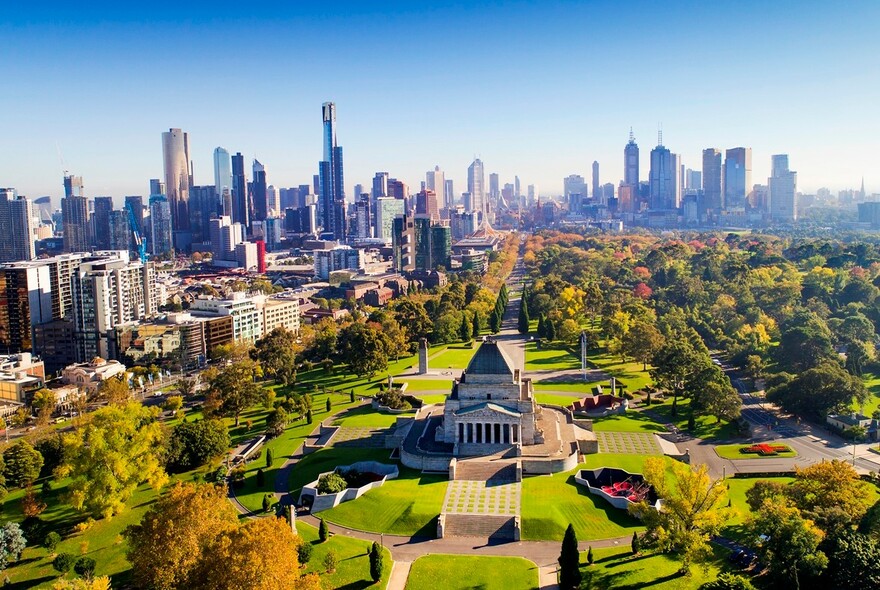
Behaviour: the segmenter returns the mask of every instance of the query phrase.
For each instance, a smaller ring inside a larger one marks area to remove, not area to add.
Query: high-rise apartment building
[[[729,210],[745,210],[747,203],[747,197],[752,186],[751,173],[752,169],[751,148],[738,147],[726,150],[725,156],[723,177],[724,193],[724,209]]]
[[[623,184],[629,186],[634,187],[634,191],[637,192],[639,184],[639,150],[631,128],[629,136],[629,140],[624,149],[624,175]]]
[[[702,159],[702,184],[705,208],[716,215],[724,206],[722,187],[722,156],[720,150],[713,148],[708,148],[703,150]]]
[[[80,197],[84,196],[84,191],[82,177],[79,177],[71,175],[65,175],[63,183],[64,188],[65,198],[75,196]]]
[[[335,103],[327,102],[322,105],[324,159],[319,164],[321,212],[324,231],[330,233],[337,239],[344,239],[346,235],[345,199],[343,167],[343,152],[342,147],[337,145],[336,128],[336,114]]]
[[[154,255],[159,256],[164,256],[170,254],[173,249],[173,243],[172,239],[173,231],[173,219],[169,199],[164,195],[151,195],[149,201],[150,214],[151,236],[150,252]]]
[[[110,217],[113,210],[113,202],[111,197],[103,196],[94,198],[94,213],[92,217],[93,223],[94,238],[93,242],[97,250],[106,250],[110,249],[110,235],[111,231],[110,224]]]
[[[175,232],[189,230],[189,187],[192,185],[188,139],[188,134],[177,128],[172,128],[162,134],[165,186],[172,217],[172,227]]]
[[[772,220],[782,222],[795,222],[798,216],[797,205],[797,173],[789,169],[789,159],[787,154],[772,155],[771,175],[768,180],[769,190],[769,212]]]
[[[579,175],[573,174],[563,179],[563,195],[566,202],[570,201],[572,195],[580,195],[580,197],[585,198],[587,193],[587,185],[584,178]]]
[[[119,210],[111,210],[109,217],[109,226],[108,230],[109,234],[108,245],[110,250],[121,250],[132,251],[132,243],[128,213],[124,208]]]
[[[435,193],[438,206],[442,208],[447,208],[451,207],[451,195],[447,197],[446,190],[446,185],[445,174],[437,165],[433,171],[428,171],[426,175],[426,189],[433,191]]]
[[[500,181],[499,174],[495,173],[489,173],[489,183],[488,194],[490,198],[495,199],[500,195]]]
[[[156,195],[160,194],[162,195],[166,195],[166,187],[165,183],[160,179],[150,179],[150,195]]]
[[[433,190],[426,189],[416,194],[416,204],[415,211],[417,215],[424,215],[434,221],[439,221],[439,214],[438,199]]]
[[[241,224],[246,227],[249,225],[250,218],[249,217],[250,208],[248,196],[248,185],[244,165],[244,156],[239,152],[231,157],[232,169],[232,181],[233,185],[232,196],[232,222]]]
[[[454,190],[454,185],[452,179],[445,179],[445,192],[448,203],[450,208],[455,207],[457,199]]]
[[[125,196],[125,206],[127,210],[130,209],[133,213],[137,230],[143,239],[145,234],[144,221],[144,210],[143,197],[141,196],[132,195],[132,196]]]
[[[217,195],[222,195],[224,188],[228,189],[231,193],[233,189],[232,180],[232,175],[231,160],[229,152],[225,149],[221,147],[216,147],[213,154],[215,188]]]
[[[369,193],[362,193],[355,203],[355,226],[353,229],[353,233],[356,238],[368,238],[372,237],[372,228],[371,199]]]
[[[484,165],[481,160],[476,158],[468,168],[468,181],[467,185],[470,198],[470,206],[472,211],[480,211],[485,217],[488,213],[488,203],[486,198]]]
[[[651,163],[649,179],[650,187],[650,194],[649,199],[651,210],[667,210],[679,209],[681,201],[680,156],[672,152],[662,144],[662,133],[658,139],[658,145],[651,152]]]
[[[261,221],[265,220],[268,215],[268,193],[265,166],[261,164],[258,160],[254,159],[252,168],[253,174],[252,189],[253,219]]]
[[[64,252],[84,252],[90,250],[91,243],[90,239],[91,233],[89,229],[89,209],[87,199],[83,194],[83,185],[81,177],[65,176],[64,181],[65,197],[62,201],[62,220]]]
[[[387,241],[392,239],[393,221],[397,216],[403,216],[405,211],[403,200],[390,197],[382,197],[376,200],[375,221],[376,237]]]
[[[388,196],[388,188],[389,172],[377,172],[374,177],[373,181],[372,196],[374,200],[379,198]]]
[[[35,256],[34,231],[34,210],[30,200],[22,196],[16,196],[13,188],[0,188],[0,224],[3,234],[0,238],[0,262],[10,262],[22,260],[32,260]]]

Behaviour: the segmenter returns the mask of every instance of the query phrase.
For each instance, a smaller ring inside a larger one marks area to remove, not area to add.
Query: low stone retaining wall
[[[302,505],[305,498],[312,498],[311,513],[315,513],[333,508],[346,501],[357,499],[365,493],[373,489],[380,487],[388,480],[397,478],[399,474],[397,467],[372,461],[364,461],[345,466],[339,466],[332,472],[327,472],[320,474],[319,478],[303,487],[299,497],[299,504]],[[353,470],[361,472],[383,475],[381,479],[357,488],[348,488],[340,492],[329,494],[318,494],[317,487],[321,476],[339,472],[343,473]]]
[[[404,447],[400,447],[400,454],[401,463],[407,467],[424,471],[442,472],[444,471],[448,472],[451,456],[441,455],[413,454],[406,451]]]
[[[567,456],[555,459],[541,458],[530,459],[526,456],[521,457],[522,469],[523,473],[528,475],[549,474],[567,471],[575,468],[579,463],[579,453],[576,451]]]

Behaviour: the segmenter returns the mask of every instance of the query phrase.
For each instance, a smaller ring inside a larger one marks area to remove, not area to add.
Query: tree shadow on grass
[[[3,587],[10,590],[24,590],[38,587],[43,584],[47,584],[56,578],[54,576],[46,576],[25,581],[16,582],[12,582],[8,585],[4,585]]]
[[[373,581],[365,580],[360,580],[336,587],[339,590],[362,590],[370,587],[374,585]]]
[[[575,482],[575,475],[571,475],[566,479],[566,483],[573,486],[577,489],[579,495],[589,499],[595,509],[604,513],[608,520],[621,527],[633,527],[640,526],[640,522],[636,519],[632,517],[625,511],[614,507],[600,497],[593,494],[584,486],[580,485]]]

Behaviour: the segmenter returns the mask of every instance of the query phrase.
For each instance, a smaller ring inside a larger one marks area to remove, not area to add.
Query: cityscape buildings
[[[0,228],[3,228],[3,234],[0,238],[0,262],[9,262],[23,260],[30,260],[35,257],[34,224],[34,209],[30,200],[22,196],[16,196],[14,189],[8,188],[0,188]]]
[[[192,184],[188,135],[179,128],[172,128],[162,134],[162,139],[164,170],[164,179],[166,192],[157,192],[152,194],[166,194],[171,211],[173,232],[184,232],[189,230],[189,213],[188,208],[189,188]]]
[[[321,214],[323,230],[337,239],[344,239],[347,234],[346,229],[345,200],[343,166],[343,148],[337,144],[336,129],[336,108],[334,103],[327,102],[322,105],[323,131],[323,159],[319,164],[319,169],[321,208]]]
[[[772,166],[771,176],[768,180],[769,194],[769,211],[771,220],[790,223],[796,221],[798,217],[797,204],[797,173],[789,169],[789,157],[785,154],[771,156]]]
[[[468,168],[468,175],[467,186],[470,197],[470,210],[479,212],[486,217],[487,213],[487,203],[485,187],[485,175],[483,162],[477,157]]]
[[[738,147],[726,150],[723,175],[724,209],[729,210],[736,210],[745,209],[747,196],[752,186],[751,178],[752,164],[751,148]]]

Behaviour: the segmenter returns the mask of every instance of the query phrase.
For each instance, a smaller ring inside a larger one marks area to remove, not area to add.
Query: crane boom
[[[135,244],[137,248],[139,258],[142,264],[146,264],[147,260],[146,247],[146,243],[141,235],[131,201],[126,203],[126,208],[128,212],[128,218],[130,227]]]

